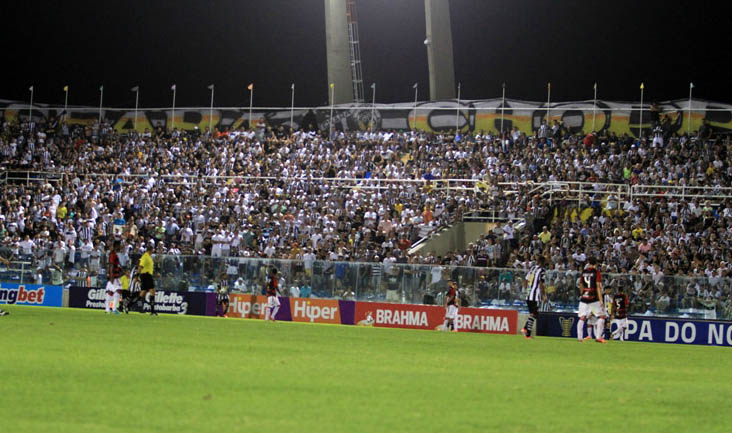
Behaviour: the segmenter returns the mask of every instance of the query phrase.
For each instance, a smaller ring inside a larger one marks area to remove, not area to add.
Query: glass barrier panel
[[[315,260],[311,261],[259,258],[174,255],[154,255],[156,287],[163,290],[184,291],[214,291],[222,281],[227,280],[231,292],[257,294],[264,293],[268,270],[275,267],[279,270],[281,296],[356,300],[360,301],[442,305],[449,280],[457,281],[463,305],[486,308],[505,308],[525,310],[525,269],[519,269],[394,263],[390,262],[368,263]],[[603,283],[606,294],[611,295],[622,289],[629,298],[629,313],[633,315],[723,320],[732,320],[732,279],[710,272],[708,277],[658,274],[603,274]],[[83,255],[79,253],[59,261],[53,250],[47,250],[8,265],[0,265],[0,280],[8,283],[71,285],[103,287],[106,282],[106,252],[101,251]],[[579,297],[578,271],[547,270],[545,278],[547,301],[541,308],[545,311],[576,311]],[[125,267],[136,266],[140,257],[139,252],[123,256]]]

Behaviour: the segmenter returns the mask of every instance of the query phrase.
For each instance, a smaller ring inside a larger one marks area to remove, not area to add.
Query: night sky
[[[3,2],[4,81],[0,99],[28,100],[28,86],[35,85],[35,102],[63,104],[63,85],[70,85],[70,104],[98,105],[99,84],[105,85],[105,107],[134,106],[134,94],[128,89],[140,85],[140,107],[170,106],[170,85],[177,84],[177,106],[209,106],[208,84],[216,85],[215,102],[216,106],[248,106],[247,83],[255,83],[255,106],[290,106],[290,83],[296,82],[296,106],[328,104],[323,0],[127,0],[115,1],[48,1]],[[712,1],[674,2],[646,0],[600,2],[581,0],[452,0],[451,9],[456,81],[461,82],[463,99],[500,98],[501,83],[506,81],[508,98],[541,101],[546,99],[546,82],[551,80],[553,101],[591,99],[593,82],[597,82],[601,100],[637,100],[641,80],[645,82],[647,100],[688,98],[689,81],[695,82],[694,97],[732,103],[732,90],[724,64],[730,53],[729,19]],[[377,82],[377,102],[411,101],[413,97],[412,84],[419,81],[420,99],[427,99],[428,79],[425,39],[424,0],[358,0],[358,6],[365,95],[370,100],[370,83]]]

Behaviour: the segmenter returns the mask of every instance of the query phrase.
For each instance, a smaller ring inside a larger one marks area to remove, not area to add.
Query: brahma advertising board
[[[445,309],[438,306],[363,302],[339,300],[315,299],[280,297],[280,308],[275,320],[288,321],[337,324],[434,330],[441,329],[444,321]],[[513,334],[517,332],[517,311],[473,308],[460,308],[456,325],[460,332],[475,332]],[[264,319],[267,297],[255,295],[231,294],[228,317]]]
[[[213,315],[215,310],[215,295],[199,292],[187,292],[157,291],[155,296],[156,312],[163,313],[187,315]],[[69,307],[76,308],[104,309],[105,295],[105,290],[100,288],[79,287],[75,286],[70,288],[69,293]],[[150,307],[145,304],[143,312],[150,312]]]
[[[628,317],[628,328],[625,332],[624,338],[629,341],[681,344],[727,346],[732,346],[732,323],[726,322],[657,318],[635,317]],[[538,329],[538,335],[577,338],[577,315],[573,313],[542,313],[539,318]],[[613,326],[610,330],[614,331],[617,327]]]
[[[387,327],[416,329],[441,330],[444,323],[445,309],[439,306],[427,305],[396,304],[380,303],[356,302],[355,324],[365,326]],[[473,308],[464,307],[459,309],[456,325],[457,330],[461,332],[473,332],[511,334],[516,334],[518,317],[517,312],[513,310],[504,310]]]
[[[4,283],[0,283],[0,304],[7,304],[62,307],[63,290],[61,286],[48,286],[27,284]]]

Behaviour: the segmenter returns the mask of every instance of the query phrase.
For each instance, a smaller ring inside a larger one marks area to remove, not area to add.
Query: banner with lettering
[[[629,317],[627,329],[624,338],[628,341],[681,344],[725,346],[732,346],[732,323],[728,322],[638,317]],[[576,328],[578,317],[573,313],[540,313],[537,331],[539,335],[547,336],[577,338]],[[613,325],[610,330],[614,332],[617,328]]]
[[[349,104],[334,106],[332,124],[336,130],[368,130],[373,115],[375,129],[407,130],[416,129],[434,132],[454,131],[457,126],[463,132],[510,130],[515,127],[524,132],[535,131],[548,114],[550,123],[561,122],[572,132],[586,132],[605,130],[621,135],[637,136],[640,130],[651,132],[653,119],[649,102],[641,106],[638,102],[584,101],[552,102],[547,108],[546,103],[506,99],[495,98],[483,100],[448,100],[407,103],[367,105]],[[102,117],[117,131],[124,132],[135,128],[139,131],[161,128],[205,131],[210,124],[222,131],[249,127],[249,107],[218,107],[210,111],[209,107],[181,107],[174,110],[170,108],[140,109],[136,111],[132,108],[102,108]],[[658,102],[658,112],[664,118],[668,117],[670,133],[696,132],[705,120],[711,129],[718,132],[732,132],[732,105],[699,99],[681,99]],[[58,119],[62,117],[71,125],[93,125],[99,117],[99,107],[71,106],[64,112],[63,105],[35,104],[30,108],[27,102],[6,100],[0,100],[0,113],[9,121],[27,121],[30,113],[34,121]],[[292,112],[293,124],[290,124],[290,107],[254,108],[251,115],[253,125],[265,125],[275,128],[311,128],[328,129],[331,124],[330,107],[297,108]]]

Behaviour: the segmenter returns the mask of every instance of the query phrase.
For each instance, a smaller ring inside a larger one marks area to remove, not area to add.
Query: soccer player
[[[265,321],[267,321],[271,318],[272,322],[276,321],[276,315],[280,307],[280,302],[278,298],[279,293],[278,286],[277,268],[272,267],[269,274],[266,288],[267,300],[267,307],[265,311]]]
[[[108,262],[106,291],[105,302],[105,313],[110,313],[119,314],[118,308],[121,294],[121,284],[120,279],[122,275],[122,270],[117,252],[121,243],[115,240],[109,255]]]
[[[154,268],[154,263],[151,255],[153,251],[153,245],[148,243],[144,253],[141,258],[138,266],[139,270],[139,277],[141,289],[140,295],[144,301],[150,305],[151,309],[151,315],[157,315],[155,308],[155,289],[153,276]]]
[[[526,301],[529,311],[529,316],[522,330],[523,335],[526,339],[530,339],[535,322],[539,314],[539,302],[543,301],[546,302],[546,296],[544,292],[545,261],[543,256],[538,256],[536,263],[530,270],[526,279],[526,287],[528,291]]]
[[[4,316],[9,315],[9,312],[5,311],[1,309],[0,310],[0,316]]]
[[[121,279],[123,290],[122,292],[123,296],[123,308],[125,313],[128,314],[131,306],[136,309],[141,313],[143,312],[142,306],[137,307],[141,299],[140,295],[141,287],[139,276],[135,267],[132,267],[132,270],[125,273]]]
[[[217,295],[217,303],[216,316],[227,317],[228,310],[230,301],[229,296],[229,284],[228,277],[225,271],[220,274],[220,277]]]
[[[622,285],[617,287],[617,292],[613,298],[613,307],[612,324],[617,325],[617,329],[612,333],[611,338],[614,339],[619,339],[620,341],[624,341],[624,333],[628,326],[627,313],[627,309],[629,305],[629,298],[624,292]]]
[[[448,290],[445,296],[445,303],[446,313],[443,326],[443,331],[447,331],[450,330],[457,333],[455,326],[455,320],[457,319],[458,307],[458,297],[457,284],[451,280],[448,284]]]
[[[596,267],[596,258],[590,257],[587,265],[580,275],[580,284],[581,296],[579,306],[579,320],[577,324],[577,336],[579,341],[584,341],[583,336],[586,319],[593,313],[597,318],[597,322],[595,326],[595,338],[597,342],[602,343],[608,342],[602,336],[606,315],[602,302],[603,297],[602,292],[601,272]]]

